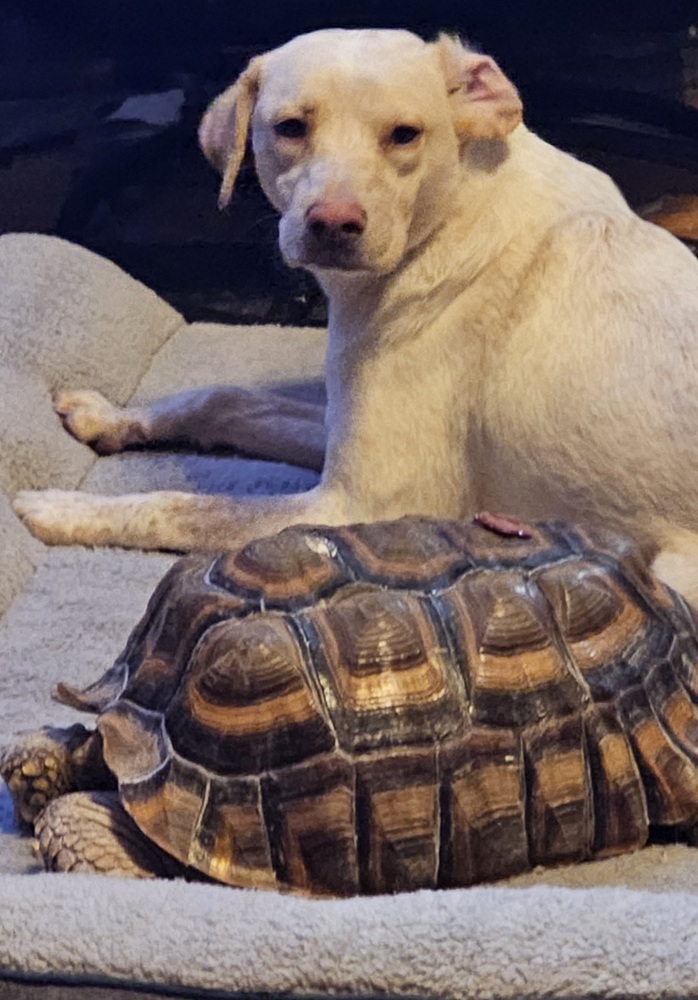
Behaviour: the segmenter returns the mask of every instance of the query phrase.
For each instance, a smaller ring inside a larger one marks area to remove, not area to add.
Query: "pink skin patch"
[[[499,535],[507,537],[532,538],[532,532],[530,527],[523,522],[512,518],[484,511],[477,513],[473,519],[476,523],[489,530]]]

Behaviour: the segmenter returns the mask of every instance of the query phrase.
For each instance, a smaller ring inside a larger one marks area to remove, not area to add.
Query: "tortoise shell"
[[[628,851],[646,844],[650,825],[688,826],[698,818],[698,646],[695,616],[682,599],[658,582],[628,542],[556,523],[539,523],[518,531],[492,518],[468,523],[411,517],[397,521],[337,528],[297,526],[228,554],[186,556],[163,579],[122,655],[101,680],[81,693],[61,685],[60,700],[97,713],[106,762],[117,777],[122,803],[144,833],[179,860],[224,883],[245,887],[289,888],[312,894],[376,893],[458,886],[508,876],[533,866],[575,862]]]

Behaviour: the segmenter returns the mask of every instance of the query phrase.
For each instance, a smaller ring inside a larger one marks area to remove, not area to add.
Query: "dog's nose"
[[[340,198],[335,197],[320,200],[314,203],[308,210],[306,214],[306,224],[309,231],[317,238],[360,236],[365,230],[367,218],[365,211],[357,201],[347,198]]]

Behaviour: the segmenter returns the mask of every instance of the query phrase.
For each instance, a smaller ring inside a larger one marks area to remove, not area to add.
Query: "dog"
[[[296,522],[333,524],[393,518],[406,514],[464,518],[483,508],[527,519],[554,516],[618,529],[642,546],[663,578],[695,601],[698,592],[698,263],[677,239],[634,215],[609,177],[541,140],[523,124],[520,94],[493,60],[444,35],[429,43],[404,30],[325,30],[303,35],[255,59],[206,112],[199,134],[204,154],[222,174],[220,203],[228,204],[251,130],[256,169],[267,198],[280,214],[279,241],[286,263],[312,271],[328,297],[327,410],[270,394],[223,387],[186,393],[145,407],[118,409],[94,392],[63,393],[55,403],[69,430],[101,451],[174,440],[208,448],[223,445],[323,469],[319,486],[298,496],[241,499],[170,492],[114,497],[55,491],[21,493],[14,506],[31,530],[46,542],[181,550],[231,548]]]

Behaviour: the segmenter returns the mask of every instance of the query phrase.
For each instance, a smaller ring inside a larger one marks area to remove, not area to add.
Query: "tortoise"
[[[22,821],[33,824],[47,869],[101,871],[143,876],[188,874],[240,887],[284,889],[320,896],[462,886],[519,873],[534,866],[579,862],[639,849],[659,827],[690,838],[698,817],[698,635],[696,615],[683,599],[652,576],[640,552],[613,534],[552,521],[527,525],[483,514],[470,523],[417,517],[344,527],[296,526],[227,554],[193,554],[177,562],[156,589],[124,652],[97,682],[81,691],[59,684],[59,701],[99,715],[93,732],[80,725],[25,735],[3,754],[1,769]]]

